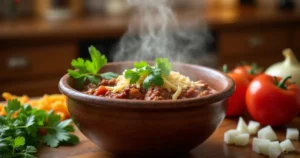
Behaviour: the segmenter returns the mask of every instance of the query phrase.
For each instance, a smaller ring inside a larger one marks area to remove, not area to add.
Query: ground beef
[[[145,100],[171,100],[174,92],[171,92],[166,89],[157,86],[153,86],[151,87],[147,90],[143,88],[138,88],[134,85],[130,85],[130,86],[125,87],[123,91],[116,93],[114,93],[108,90],[104,93],[100,95],[97,96],[100,96],[110,98],[126,99]],[[202,83],[204,85],[203,86],[195,88],[189,88],[183,89],[182,93],[179,95],[178,99],[192,98],[205,96],[211,94],[215,91],[214,90],[208,87],[207,83],[203,81],[199,80],[198,82]],[[116,82],[115,78],[110,80],[103,80],[97,85],[89,84],[84,87],[83,92],[87,94],[96,95],[97,89],[101,86],[116,86]]]

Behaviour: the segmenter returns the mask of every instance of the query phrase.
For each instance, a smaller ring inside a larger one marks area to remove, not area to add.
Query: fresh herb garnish
[[[168,76],[170,73],[171,69],[171,65],[167,58],[158,58],[155,60],[155,64],[153,67],[148,64],[147,62],[143,61],[139,62],[135,62],[133,66],[134,66],[134,69],[130,69],[125,71],[124,76],[125,74],[125,78],[130,79],[130,84],[134,84],[135,83],[139,80],[141,76],[146,76],[143,82],[143,86],[146,90],[147,89],[152,85],[161,86],[165,83],[164,82],[162,77],[164,76]]]
[[[10,100],[5,108],[7,114],[4,116],[0,116],[0,157],[6,158],[10,157],[19,158],[35,158],[34,154],[37,152],[36,146],[37,147],[43,143],[44,143],[51,147],[56,147],[60,144],[67,144],[71,145],[79,143],[78,137],[68,132],[74,132],[74,128],[70,124],[72,120],[70,119],[61,122],[60,116],[55,114],[52,110],[47,114],[46,111],[33,108],[27,104],[21,106],[20,102],[16,99],[12,99],[14,100]],[[41,130],[47,131],[43,135],[41,132]]]
[[[74,70],[68,69],[68,72],[71,77],[77,80],[79,90],[80,89],[81,89],[86,81],[87,80],[88,80],[93,84],[97,85],[100,82],[101,78],[106,79],[110,79],[115,78],[119,75],[112,72],[107,72],[102,74],[98,74],[99,70],[107,63],[107,58],[98,51],[94,46],[90,46],[88,50],[91,57],[91,60],[85,60],[81,58],[79,58],[72,60],[71,65],[78,70]]]

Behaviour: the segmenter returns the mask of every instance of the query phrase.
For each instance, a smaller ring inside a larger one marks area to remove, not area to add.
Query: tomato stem
[[[263,69],[256,64],[257,63],[252,63],[251,65],[251,69],[248,70],[248,73],[251,75],[255,75],[259,73],[259,72]]]
[[[273,76],[273,78],[276,86],[277,84],[278,86],[279,82],[276,76]]]
[[[222,68],[223,72],[226,73],[228,72],[228,68],[227,64],[224,64]]]
[[[287,76],[280,81],[277,85],[277,87],[281,88],[282,89],[287,89],[286,80],[287,82],[287,80],[292,78],[291,74],[290,76]],[[275,82],[276,82],[276,81],[275,80]],[[278,82],[278,81],[277,80],[277,82]]]

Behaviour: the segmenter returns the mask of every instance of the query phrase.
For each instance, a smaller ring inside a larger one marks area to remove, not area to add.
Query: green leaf
[[[109,79],[117,78],[119,75],[115,73],[111,72],[106,72],[99,75],[104,79],[111,80]]]
[[[37,158],[37,157],[31,154],[25,153],[23,155],[24,158]]]
[[[6,123],[6,117],[4,116],[0,116],[0,125],[5,125],[6,125],[7,121]],[[2,126],[0,126],[0,127],[1,127]]]
[[[16,99],[11,99],[13,100],[9,100],[7,106],[6,105],[5,109],[7,113],[14,112],[18,111],[21,107],[21,103]]]
[[[84,59],[80,58],[77,58],[77,60],[75,59],[72,60],[71,65],[75,68],[79,70],[81,72],[86,72],[86,67]]]
[[[79,72],[74,70],[68,69],[68,71],[67,69],[68,73],[72,78],[77,79],[84,77],[85,75]]]
[[[68,126],[68,124],[69,126],[72,121],[72,119],[68,119],[66,120],[65,120],[61,122],[57,125],[57,127],[62,128],[64,128]]]
[[[87,77],[90,82],[95,85],[97,85],[100,81],[100,79],[98,77],[89,75],[88,77]]]
[[[139,61],[141,62],[135,62],[134,65],[135,68],[138,69],[145,67],[149,66],[148,65],[148,63],[144,61]]]
[[[139,73],[132,70],[126,70],[125,73],[125,78],[130,79],[130,84],[134,84],[135,83],[139,80],[140,76]]]
[[[47,117],[48,117],[46,111],[42,110],[33,109],[31,113],[35,116],[35,121],[38,126],[43,126],[46,121]]]
[[[59,142],[59,140],[53,135],[48,133],[47,135],[43,137],[43,139],[44,143],[45,143],[49,146],[54,148],[58,146]]]
[[[167,58],[156,58],[155,62],[156,60],[155,68],[157,68],[161,70],[162,75],[167,76],[170,74],[171,69],[171,65]]]
[[[26,153],[36,153],[37,151],[36,147],[32,146],[26,146]]]
[[[56,135],[55,135],[58,140],[61,141],[67,141],[69,138],[69,133],[62,129],[57,129],[56,131]]]
[[[74,132],[75,130],[73,126],[71,125],[69,125],[63,128],[63,129],[67,131],[68,132]]]
[[[94,63],[94,67],[96,71],[96,72],[93,73],[96,74],[97,74],[100,69],[107,63],[107,58],[98,51],[94,46],[90,46],[89,48],[89,52],[92,60],[93,65]]]
[[[26,119],[26,121],[25,126],[28,127],[34,125],[35,121],[34,123],[35,117],[36,116],[32,115],[30,116]]]
[[[83,88],[86,81],[87,77],[81,77],[83,78],[78,78],[77,81],[78,88],[81,89]]]
[[[16,148],[22,146],[26,145],[25,144],[25,138],[23,137],[16,137],[13,142],[13,146]]]
[[[97,74],[97,68],[95,68],[95,66],[93,62],[87,60],[85,64],[86,64],[86,68],[88,72],[92,73],[93,75]]]
[[[76,135],[70,134],[69,135],[69,139],[67,141],[63,141],[61,142],[62,144],[71,145],[75,145],[79,143],[79,139]]]
[[[56,115],[53,110],[51,110],[48,115],[48,120],[47,125],[50,126],[56,126],[60,121],[60,115]]]
[[[164,82],[163,81],[162,77],[159,75],[156,76],[152,74],[148,75],[145,79],[143,83],[143,87],[146,89],[147,89],[153,84],[157,86],[162,86]]]

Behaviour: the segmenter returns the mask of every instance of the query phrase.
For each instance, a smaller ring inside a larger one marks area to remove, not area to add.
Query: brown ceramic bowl
[[[172,100],[158,101],[146,101],[123,99],[116,99],[104,98],[85,94],[75,89],[74,82],[68,75],[63,76],[59,83],[59,90],[68,97],[68,109],[75,123],[83,134],[100,147],[109,152],[119,155],[159,155],[157,154],[170,155],[180,153],[187,153],[207,139],[219,126],[225,116],[226,106],[222,103],[233,93],[235,86],[233,80],[221,72],[210,68],[194,65],[177,63],[172,65],[174,70],[178,71],[194,80],[203,80],[207,82],[209,86],[216,90],[216,94],[199,98],[186,99],[173,101]],[[101,70],[102,72],[111,71],[121,74],[127,68],[132,68],[133,62],[117,62],[108,64]]]

